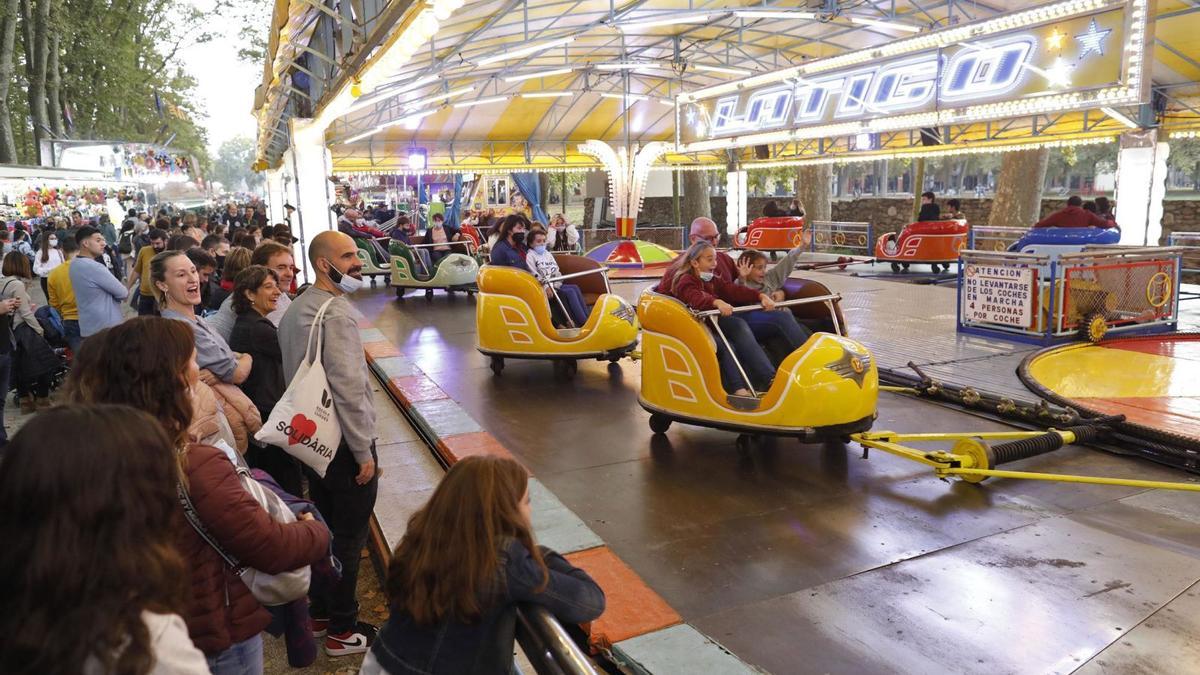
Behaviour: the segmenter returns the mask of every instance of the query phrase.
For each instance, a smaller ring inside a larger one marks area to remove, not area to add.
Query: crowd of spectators
[[[86,223],[16,230],[7,242],[0,285],[0,392],[15,383],[23,410],[32,414],[9,442],[0,412],[0,535],[23,554],[0,557],[0,597],[7,599],[0,673],[30,673],[262,673],[264,631],[286,632],[290,665],[311,665],[318,646],[331,657],[366,654],[363,672],[508,672],[512,664],[512,610],[516,602],[542,602],[568,621],[587,622],[603,611],[604,593],[585,573],[533,540],[526,471],[512,460],[476,458],[457,464],[410,523],[386,576],[390,618],[381,631],[360,620],[356,586],[379,481],[374,400],[351,295],[362,286],[362,266],[352,237],[329,231],[312,238],[305,252],[315,282],[297,287],[294,240],[287,222],[268,228],[260,209],[231,204],[214,214],[130,214],[117,232]],[[256,438],[317,342],[310,342],[317,322],[328,399],[343,433],[329,465],[320,473],[283,448]],[[312,583],[280,604],[264,598],[258,578],[280,579],[307,568]],[[29,294],[40,277],[48,303],[39,307]]]

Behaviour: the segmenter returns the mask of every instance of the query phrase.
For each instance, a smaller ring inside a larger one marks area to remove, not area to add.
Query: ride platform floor
[[[813,447],[771,438],[739,457],[731,433],[676,424],[666,435],[654,437],[636,400],[640,367],[627,359],[616,366],[585,360],[573,380],[556,379],[549,362],[510,359],[498,378],[475,348],[475,304],[466,296],[396,299],[391,288],[359,292],[354,301],[378,330],[502,444],[688,622],[757,668],[776,673],[955,673],[1146,672],[1200,673],[1200,501],[1190,494],[1101,486],[994,479],[980,486],[938,481],[922,466],[878,452],[863,460],[859,448],[833,444]],[[1073,447],[1011,465],[1014,469],[1187,481],[1188,476],[1144,461]],[[921,431],[997,430],[1003,426],[924,402],[883,393],[876,430]],[[867,298],[891,302],[891,285],[837,285],[846,298],[851,333],[893,364],[901,358],[881,352],[883,333],[897,333],[896,321],[868,307]],[[926,362],[986,363],[1003,355],[945,338],[945,317],[935,312],[912,325],[927,326],[932,342],[908,347]],[[622,283],[615,290],[633,296],[641,287]]]

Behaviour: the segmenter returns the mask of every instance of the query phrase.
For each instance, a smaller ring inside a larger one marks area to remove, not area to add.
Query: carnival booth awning
[[[988,49],[973,27],[992,20],[1002,27],[1016,13],[1036,7],[1066,6],[1082,23],[1066,21],[1037,33],[1033,66],[1060,80],[1087,62],[1115,59],[1129,66],[1131,52],[1121,49],[1129,30],[1106,24],[1104,11],[1135,4],[1089,0],[1042,5],[1012,1],[926,5],[909,2],[865,3],[834,10],[737,2],[693,3],[651,0],[615,5],[599,0],[439,0],[410,4],[385,38],[347,56],[364,61],[345,94],[326,86],[314,104],[314,115],[328,114],[326,136],[337,172],[404,169],[408,149],[417,146],[429,149],[430,168],[471,170],[594,166],[575,146],[588,138],[623,144],[675,139],[676,96],[850,55],[862,57],[959,26],[964,29],[954,45],[928,43],[933,52]],[[1182,0],[1165,0],[1142,7],[1152,22],[1143,44],[1152,82],[1175,128],[1200,127],[1200,44],[1195,25],[1200,9]],[[1037,121],[1023,109],[990,112],[988,119],[1017,119],[998,133],[981,119],[951,119],[954,145],[1012,142],[1016,138],[1116,135],[1137,112],[1131,105],[1115,103],[1116,116],[1073,111]],[[275,145],[287,128],[277,124],[291,90],[286,67],[313,36],[313,4],[279,0],[270,69],[258,103],[263,130]],[[770,148],[771,158],[853,153],[922,146],[921,137],[887,130],[883,138],[866,139],[849,127],[823,130],[824,143]],[[691,154],[665,156],[668,163],[724,163],[723,155],[693,144]],[[278,154],[260,144],[260,157],[270,163]],[[1087,13],[1098,13],[1094,32]],[[1046,9],[1040,23],[1055,17]]]

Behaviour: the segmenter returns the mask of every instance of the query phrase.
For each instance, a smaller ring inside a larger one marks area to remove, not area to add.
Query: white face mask
[[[346,294],[351,294],[362,288],[364,281],[360,279],[341,272],[334,266],[332,262],[327,260],[330,266],[330,278],[339,289]]]
[[[50,247],[57,247],[58,243],[58,239],[55,237],[51,237],[48,241]]]
[[[712,281],[714,274],[713,272],[700,272],[699,276],[702,281],[707,282]]]

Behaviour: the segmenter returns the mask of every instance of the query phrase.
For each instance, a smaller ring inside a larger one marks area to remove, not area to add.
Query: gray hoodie
[[[749,279],[742,279],[738,282],[768,295],[783,288],[784,284],[794,270],[796,261],[800,254],[807,252],[803,247],[797,247],[788,252],[786,256],[766,272],[763,282],[760,284]]]

